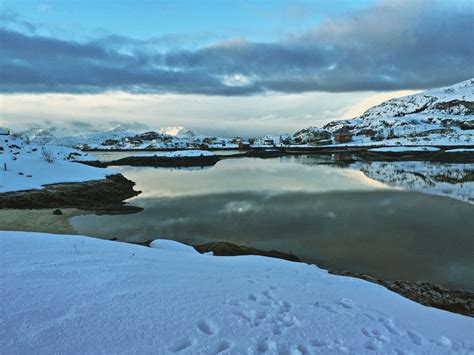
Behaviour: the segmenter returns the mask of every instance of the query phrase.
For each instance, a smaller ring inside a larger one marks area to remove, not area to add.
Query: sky
[[[184,126],[198,133],[229,136],[291,133],[309,126],[320,126],[332,120],[357,116],[369,107],[390,98],[409,94],[433,87],[448,85],[474,77],[474,2],[470,0],[390,0],[238,1],[220,0],[186,1],[64,0],[60,1],[0,0],[0,125],[16,129],[57,126],[76,132],[105,129],[117,124],[141,130],[170,126]]]

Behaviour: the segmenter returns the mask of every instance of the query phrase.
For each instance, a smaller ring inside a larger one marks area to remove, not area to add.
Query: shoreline
[[[45,185],[43,189],[7,192],[0,194],[0,222],[2,229],[53,233],[60,234],[78,234],[68,220],[75,216],[94,213],[121,214],[140,212],[142,208],[126,204],[124,201],[141,193],[134,190],[135,183],[127,179],[120,173],[101,180]],[[332,274],[359,278],[378,284],[394,292],[421,304],[469,316],[474,318],[474,293],[469,291],[448,289],[432,283],[397,280],[398,281],[386,280],[355,272],[335,270],[327,270]],[[308,154],[310,152],[289,152],[278,150],[251,150],[241,154],[208,156],[164,158],[160,157],[135,157],[120,159],[124,166],[131,162],[138,164],[133,166],[146,166],[150,159],[158,166],[177,167],[214,165],[219,160],[245,157],[272,158],[290,155]],[[284,253],[275,250],[265,251],[229,243],[216,241],[202,245],[191,245],[201,253],[212,252],[219,256],[258,255],[283,259],[296,262],[302,262],[296,255]],[[359,151],[356,155],[371,160],[385,160],[390,157],[394,160],[404,160],[416,157],[420,160],[428,155],[432,157],[438,154],[451,156],[455,155],[463,161],[474,162],[474,152],[451,153],[441,152],[436,153],[430,152],[367,152],[363,154]],[[344,162],[344,159],[354,161],[352,156],[343,157],[335,162]],[[105,166],[112,165],[117,162],[99,162]],[[147,242],[132,243],[149,246]],[[60,213],[52,213],[56,209],[61,209]],[[83,162],[85,164],[92,165],[96,162]],[[321,154],[336,154],[328,151]]]
[[[188,167],[202,167],[215,165],[218,161],[226,159],[245,158],[259,158],[264,159],[288,156],[309,155],[334,156],[334,163],[351,163],[358,160],[365,161],[385,161],[389,162],[398,161],[421,161],[445,163],[474,163],[474,151],[449,152],[452,147],[443,146],[439,146],[440,151],[420,151],[380,152],[368,150],[377,147],[308,147],[302,148],[293,147],[287,148],[283,147],[269,148],[253,148],[245,151],[235,149],[236,154],[207,156],[181,157],[143,156],[131,156],[109,161],[78,161],[76,162],[91,166],[103,168],[111,166],[140,166],[177,168]],[[137,154],[144,152],[158,152],[161,150],[136,150]],[[132,150],[97,151],[100,152],[128,152]],[[458,146],[464,148],[473,146]]]

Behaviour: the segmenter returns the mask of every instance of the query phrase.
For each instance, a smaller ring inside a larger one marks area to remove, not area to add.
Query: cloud
[[[267,92],[296,93],[312,91],[345,92],[349,91],[419,89],[451,84],[474,76],[472,61],[474,54],[473,35],[474,4],[468,2],[444,3],[440,1],[404,0],[395,2],[387,0],[345,16],[326,20],[310,31],[275,42],[253,42],[243,39],[231,39],[198,49],[161,51],[156,49],[153,39],[145,42],[118,36],[110,36],[90,42],[83,43],[32,34],[27,34],[4,28],[0,30],[0,91],[5,93],[14,92],[40,92],[91,93],[119,90],[135,93],[172,93],[235,96],[249,95]]]
[[[0,23],[6,26],[10,26],[19,30],[23,30],[30,33],[35,33],[38,28],[34,24],[21,18],[17,13],[11,10],[2,8],[0,11]]]

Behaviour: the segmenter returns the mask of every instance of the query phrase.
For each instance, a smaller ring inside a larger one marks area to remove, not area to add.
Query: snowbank
[[[468,353],[474,350],[474,319],[419,305],[381,287],[361,280],[331,275],[315,266],[256,256],[228,257],[212,257],[77,236],[67,236],[30,233],[0,232],[0,289],[2,293],[2,307],[0,344],[3,353],[92,353],[161,354],[179,352],[191,354],[242,353],[356,353],[405,354],[409,353],[442,354],[450,352]]]
[[[466,152],[474,152],[474,148],[457,148],[459,149],[454,149],[446,150],[447,153],[451,153]]]
[[[170,157],[168,158],[181,157],[191,157],[210,156],[214,156],[216,155],[212,152],[204,150],[182,150],[180,151],[163,152],[151,153],[145,153],[137,155],[136,156],[144,157],[149,156]]]
[[[389,147],[375,148],[369,149],[369,151],[376,152],[435,152],[440,150],[439,148],[428,146],[398,146],[394,147]]]
[[[153,240],[150,244],[150,247],[156,249],[172,251],[189,253],[194,254],[200,254],[192,247],[172,240],[160,239],[155,239],[157,240]]]
[[[44,147],[36,144],[29,144],[23,140],[12,136],[2,136],[0,143],[0,193],[4,192],[21,190],[38,189],[43,185],[48,184],[72,182],[78,182],[103,179],[108,175],[116,173],[114,169],[101,169],[73,162],[76,160],[94,160],[94,157],[87,154],[70,148],[53,146]],[[45,153],[49,158],[49,163],[46,158]]]

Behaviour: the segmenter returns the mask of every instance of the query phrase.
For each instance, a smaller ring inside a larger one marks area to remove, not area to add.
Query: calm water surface
[[[75,217],[70,221],[80,234],[131,241],[167,238],[185,242],[202,243],[209,241],[227,241],[263,249],[273,249],[294,253],[306,261],[315,263],[323,267],[361,272],[388,279],[423,280],[442,284],[448,287],[474,290],[474,206],[470,203],[435,194],[451,189],[462,196],[473,197],[473,184],[462,177],[448,185],[444,180],[438,185],[433,182],[431,192],[422,184],[422,193],[408,190],[400,180],[404,166],[396,166],[395,181],[383,174],[377,165],[371,167],[355,165],[351,168],[321,164],[322,159],[314,156],[300,156],[271,159],[240,158],[221,161],[208,169],[188,170],[124,167],[119,170],[128,178],[138,183],[136,188],[144,193],[128,202],[144,208],[143,212],[130,215],[92,215]],[[419,174],[409,165],[409,186],[420,186],[414,176],[425,182],[442,174],[443,166],[419,166]],[[471,174],[472,166],[460,166],[461,174]],[[445,170],[452,170],[454,166],[446,166]],[[423,173],[429,177],[420,178]]]

